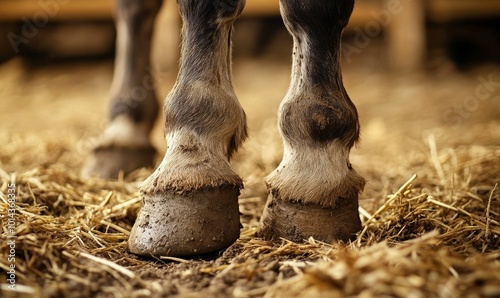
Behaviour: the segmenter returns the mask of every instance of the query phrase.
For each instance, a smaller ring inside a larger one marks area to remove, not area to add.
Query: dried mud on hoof
[[[186,192],[161,192],[150,196],[146,195],[143,200],[143,206],[132,229],[128,243],[130,251],[135,254],[146,256],[164,256],[179,257],[200,255],[219,251],[226,248],[232,244],[239,238],[241,225],[239,219],[239,212],[238,203],[239,189],[235,188],[213,189],[205,189]]]
[[[124,147],[113,146],[109,147],[98,147],[92,152],[82,170],[82,176],[87,177],[93,177],[91,176],[107,179],[117,179],[121,170],[126,175],[140,168],[153,167],[154,165],[157,152],[155,148],[151,146],[147,147]]]
[[[284,238],[296,242],[301,242],[311,237],[324,242],[331,243],[340,241],[345,242],[356,240],[356,233],[361,230],[361,223],[358,212],[358,202],[357,198],[351,199],[339,199],[336,206],[332,207],[327,207],[309,203],[305,204],[297,202],[285,201],[275,198],[271,195],[269,195],[263,215],[260,222],[258,236],[262,237],[269,240],[277,240]]]

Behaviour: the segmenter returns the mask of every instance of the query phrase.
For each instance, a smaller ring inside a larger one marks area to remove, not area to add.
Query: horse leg
[[[301,241],[310,237],[327,242],[339,240],[347,241],[355,238],[355,233],[361,229],[358,211],[358,195],[364,185],[364,180],[358,175],[349,162],[349,153],[359,136],[359,124],[356,108],[349,98],[343,86],[340,65],[340,54],[341,34],[347,24],[353,9],[354,0],[311,0],[307,1],[289,0],[280,0],[281,11],[284,22],[294,40],[292,74],[291,83],[287,94],[280,106],[279,113],[279,127],[284,143],[284,156],[278,168],[267,177],[269,196],[260,224],[259,234],[266,239],[286,238],[295,241]]]
[[[231,36],[233,23],[242,11],[245,0],[226,0],[222,1],[204,0],[177,0],[183,22],[183,34],[180,67],[176,83],[167,98],[164,106],[166,139],[168,147],[162,162],[153,174],[142,184],[143,206],[133,227],[129,240],[129,248],[131,252],[141,255],[158,255],[180,256],[197,255],[221,250],[232,244],[239,236],[240,224],[239,219],[238,198],[239,192],[243,185],[242,180],[230,167],[229,160],[247,136],[245,114],[237,99],[233,89],[231,77]]]
[[[156,151],[150,142],[149,135],[157,117],[159,105],[155,93],[150,63],[151,40],[155,18],[162,4],[163,0],[116,0],[115,18],[117,31],[117,47],[113,80],[109,95],[110,96],[109,121],[107,126],[97,145],[94,149],[82,172],[84,176],[99,176],[103,178],[116,178],[121,170],[126,174],[140,167],[153,167]]]

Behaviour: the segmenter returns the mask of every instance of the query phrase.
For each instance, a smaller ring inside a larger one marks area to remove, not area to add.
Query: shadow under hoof
[[[92,154],[87,160],[82,172],[82,176],[86,177],[90,177],[94,176],[106,179],[117,179],[121,170],[126,175],[140,168],[147,167],[154,167],[157,152],[155,148],[151,146],[145,147],[126,147],[113,146],[109,147],[98,147],[93,150]]]
[[[144,256],[161,256],[182,257],[203,255],[220,251],[234,243],[239,237],[240,232],[239,209],[238,204],[239,188],[235,187],[224,188],[220,187],[183,192],[160,192],[150,195],[145,195],[142,208],[132,229],[128,243],[130,252]]]
[[[296,242],[301,242],[311,237],[317,240],[329,243],[341,241],[346,242],[352,241],[356,239],[356,233],[361,230],[361,223],[358,211],[358,202],[357,198],[353,198],[349,199],[339,198],[336,206],[328,207],[309,203],[305,204],[297,202],[285,201],[273,197],[269,195],[264,212],[261,219],[257,235],[267,240],[277,240],[284,238]]]

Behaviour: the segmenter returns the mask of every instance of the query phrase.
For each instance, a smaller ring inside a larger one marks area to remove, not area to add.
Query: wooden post
[[[392,15],[392,19],[386,30],[387,38],[387,53],[389,66],[393,69],[399,71],[414,71],[425,67],[425,50],[426,46],[425,21],[425,0],[384,0],[384,7],[389,11],[397,11]],[[397,10],[397,5],[401,6]]]

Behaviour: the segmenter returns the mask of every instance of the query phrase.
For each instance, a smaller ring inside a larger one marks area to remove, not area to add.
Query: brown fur
[[[340,65],[340,46],[341,34],[348,21],[353,8],[354,1],[328,1],[314,0],[303,2],[296,0],[281,0],[281,9],[284,21],[294,40],[294,47],[291,84],[287,94],[280,107],[279,114],[279,127],[285,143],[284,158],[280,165],[267,179],[268,188],[272,196],[281,200],[317,204],[324,206],[335,206],[338,199],[347,199],[356,200],[364,185],[364,180],[353,170],[349,160],[349,150],[358,139],[359,133],[358,115],[355,107],[349,98],[343,86]]]
[[[232,84],[231,69],[231,37],[233,23],[243,9],[244,1],[194,1],[182,0],[178,2],[183,22],[183,45],[181,55],[180,68],[176,83],[165,102],[165,129],[168,148],[162,163],[151,177],[145,181],[141,189],[145,194],[168,190],[187,191],[203,188],[216,188],[222,185],[231,185],[238,188],[243,188],[242,179],[234,173],[228,161],[247,137],[246,116],[236,97]]]

